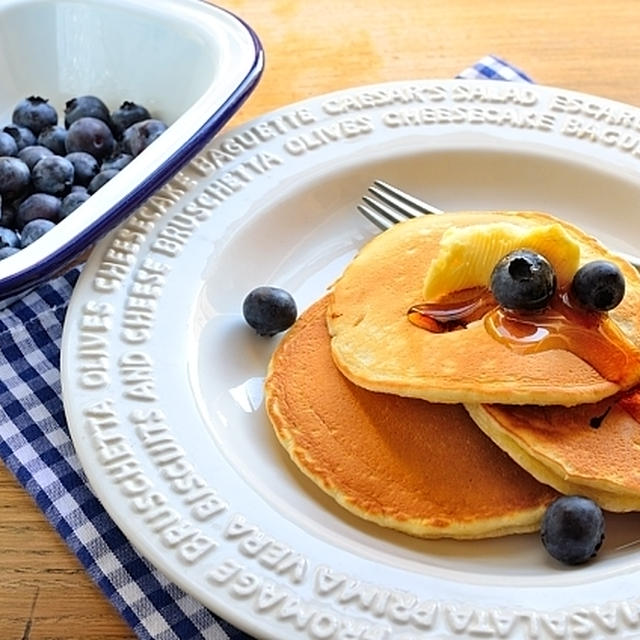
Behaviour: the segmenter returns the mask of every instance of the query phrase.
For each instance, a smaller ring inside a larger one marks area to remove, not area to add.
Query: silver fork
[[[440,214],[444,212],[430,204],[419,199],[382,180],[375,180],[368,190],[371,195],[363,196],[362,203],[357,205],[358,211],[380,229],[385,230],[397,223],[426,214]],[[640,271],[640,257],[625,252],[615,251],[616,255],[627,261]]]

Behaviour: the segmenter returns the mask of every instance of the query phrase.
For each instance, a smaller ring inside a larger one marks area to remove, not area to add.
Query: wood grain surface
[[[229,0],[221,4],[246,20],[258,32],[266,51],[266,69],[260,85],[231,122],[231,126],[291,102],[336,89],[382,81],[421,78],[449,78],[485,54],[494,53],[521,67],[540,83],[568,88],[640,105],[640,86],[638,68],[640,61],[640,11],[635,0],[611,0],[602,3],[579,0],[521,0],[482,2],[475,0],[328,0]],[[134,637],[24,491],[0,463],[0,640],[122,640]]]

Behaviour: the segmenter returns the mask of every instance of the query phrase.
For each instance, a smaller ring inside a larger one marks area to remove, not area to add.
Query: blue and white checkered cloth
[[[62,327],[69,300],[80,269],[75,269],[39,287],[0,313],[0,456],[17,479],[31,495],[51,523],[85,567],[89,574],[138,637],[149,640],[246,639],[250,637],[219,618],[171,582],[139,556],[106,512],[89,487],[69,436],[62,403],[59,365]],[[486,78],[513,81],[532,81],[526,74],[495,56],[486,56],[460,74],[458,78]]]

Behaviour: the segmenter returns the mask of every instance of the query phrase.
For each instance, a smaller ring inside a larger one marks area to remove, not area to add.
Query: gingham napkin
[[[43,285],[0,313],[0,457],[34,499],[45,515],[137,636],[148,640],[245,639],[251,638],[216,616],[172,583],[137,554],[90,490],[69,436],[63,409],[59,368],[62,327],[69,299],[81,269],[75,268],[65,275]],[[525,73],[491,54],[459,74],[459,78],[485,78],[512,81],[532,82]]]

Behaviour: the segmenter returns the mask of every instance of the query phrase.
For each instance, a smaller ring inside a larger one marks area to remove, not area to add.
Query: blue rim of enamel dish
[[[223,8],[215,7],[231,16],[245,28],[252,41],[254,50],[254,60],[248,72],[236,88],[222,104],[203,124],[199,129],[130,192],[108,209],[89,227],[64,243],[56,250],[28,267],[5,277],[0,277],[0,307],[3,300],[10,302],[42,282],[64,272],[82,253],[123,221],[168,181],[178,171],[200,152],[238,110],[256,87],[264,69],[264,50],[256,33],[245,21]]]

